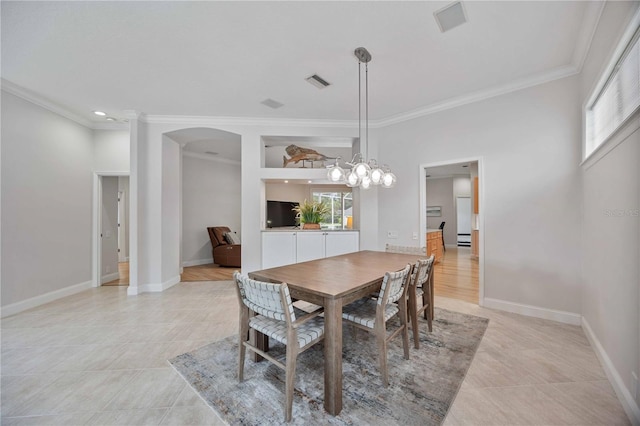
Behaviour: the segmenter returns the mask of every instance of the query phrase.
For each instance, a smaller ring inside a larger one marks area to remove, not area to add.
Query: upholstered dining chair
[[[285,371],[285,421],[290,422],[292,415],[292,407],[296,361],[298,355],[324,338],[324,319],[320,315],[323,310],[317,310],[310,314],[298,309],[293,306],[287,283],[277,284],[255,281],[235,271],[234,276],[240,306],[239,361],[238,372],[239,382],[243,382],[244,364],[246,349],[257,353]],[[272,338],[286,346],[285,365],[250,343],[249,336],[249,329],[253,329]]]
[[[378,348],[378,354],[383,384],[386,388],[389,383],[387,363],[387,350],[388,342],[396,336],[401,333],[403,338],[404,358],[409,360],[409,343],[407,317],[407,301],[406,297],[409,277],[412,266],[408,264],[404,269],[394,272],[386,272],[382,284],[378,297],[374,299],[368,297],[356,301],[343,307],[342,318],[348,323],[356,327],[375,334]],[[395,315],[399,315],[400,327],[394,331],[387,337],[386,323]]]
[[[432,268],[436,257],[432,255],[427,259],[419,259],[414,266],[408,290],[408,311],[412,329],[415,349],[419,349],[419,343],[418,316],[423,313],[428,325],[429,332],[432,332],[433,308],[432,310],[433,298],[433,289]],[[418,300],[422,298],[422,306],[418,309]]]

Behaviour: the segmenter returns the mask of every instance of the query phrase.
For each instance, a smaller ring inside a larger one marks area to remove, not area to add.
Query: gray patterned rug
[[[402,338],[398,335],[389,345],[388,358],[390,386],[384,389],[378,370],[377,350],[373,334],[359,331],[354,342],[352,328],[343,329],[343,409],[339,416],[333,417],[323,410],[323,345],[319,343],[298,356],[296,372],[292,424],[367,425],[437,425],[442,423],[460,387],[488,324],[488,319],[436,308],[432,334],[428,332],[424,319],[419,323],[420,335],[420,349],[416,351],[410,338],[410,360],[403,360]],[[169,361],[188,383],[231,425],[249,425],[284,424],[284,372],[267,361],[255,363],[247,359],[245,363],[245,380],[239,384],[237,378],[238,337],[233,336],[181,355]],[[284,346],[273,343],[269,353],[284,356]]]

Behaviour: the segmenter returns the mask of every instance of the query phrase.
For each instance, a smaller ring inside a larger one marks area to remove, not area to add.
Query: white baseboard
[[[620,375],[617,371],[608,355],[591,328],[586,318],[582,317],[581,325],[605,372],[616,394],[632,424],[636,425],[640,425],[640,408],[629,391],[626,387]]]
[[[53,291],[37,296],[18,302],[2,307],[0,311],[0,317],[4,318],[4,317],[16,314],[35,307],[72,295],[87,289],[92,288],[92,281],[87,281],[82,283],[70,286],[57,290]]]
[[[101,284],[112,281],[116,279],[119,279],[119,272],[109,274],[101,276]]]
[[[161,292],[179,283],[180,281],[180,276],[178,275],[162,283],[156,283],[140,285],[136,288],[138,293],[149,292]]]
[[[187,261],[183,261],[182,263],[182,267],[196,266],[213,263],[213,259],[211,258],[208,258],[204,259],[200,259]]]
[[[516,303],[503,300],[488,298],[484,298],[483,307],[495,309],[523,315],[533,317],[550,320],[573,325],[581,325],[581,315],[569,312],[556,310],[529,305]]]

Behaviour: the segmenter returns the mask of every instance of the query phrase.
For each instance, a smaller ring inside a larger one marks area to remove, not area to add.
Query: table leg
[[[250,333],[250,343],[255,346],[259,349],[267,353],[269,349],[269,340],[268,336],[261,333],[251,328]],[[250,355],[250,359],[255,362],[263,361],[261,360],[265,359],[260,355],[252,351],[249,351]]]
[[[325,329],[324,350],[324,370],[325,374],[324,379],[324,393],[325,397],[324,402],[324,407],[327,412],[332,415],[338,415],[342,408],[342,299],[326,299],[324,306]]]

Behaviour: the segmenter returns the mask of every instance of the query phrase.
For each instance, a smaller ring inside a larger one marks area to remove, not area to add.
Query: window
[[[622,44],[622,53],[614,57],[614,65],[603,77],[596,90],[587,104],[585,121],[586,125],[585,158],[591,154],[611,136],[640,106],[640,28],[638,28],[638,19],[634,19],[632,28],[635,32],[627,44]]]
[[[352,225],[352,211],[353,203],[352,194],[351,192],[333,191],[317,191],[316,190],[312,191],[312,201],[323,201],[330,206],[331,210],[330,216],[320,223],[323,229],[351,229]]]

